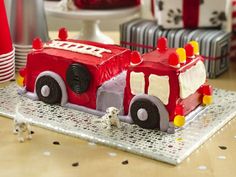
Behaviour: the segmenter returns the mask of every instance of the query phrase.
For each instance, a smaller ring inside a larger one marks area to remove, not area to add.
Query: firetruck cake
[[[200,106],[208,106],[212,101],[212,87],[206,83],[206,73],[203,59],[199,54],[199,47],[197,41],[191,41],[183,48],[168,48],[166,38],[159,38],[156,50],[141,56],[137,51],[131,51],[116,45],[109,45],[86,41],[67,39],[67,30],[63,27],[59,32],[59,39],[50,41],[44,44],[38,38],[33,41],[33,51],[28,54],[27,63],[26,67],[20,70],[19,76],[17,80],[19,87],[19,93],[35,100],[39,100],[49,104],[57,104],[100,116],[110,107],[115,107],[121,111],[119,117],[122,121],[136,124],[141,127],[147,129],[157,129],[171,133],[176,128],[184,126],[186,116]]]

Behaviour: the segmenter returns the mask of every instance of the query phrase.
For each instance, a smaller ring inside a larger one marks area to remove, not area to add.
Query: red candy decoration
[[[184,47],[186,51],[186,56],[188,57],[192,57],[194,54],[194,47],[190,44],[186,44],[188,45],[184,45],[186,46]]]
[[[26,68],[23,68],[19,70],[19,74],[21,77],[25,77],[26,72]]]
[[[136,65],[141,63],[142,62],[142,58],[139,52],[137,51],[133,51],[131,54],[131,64]]]
[[[67,40],[68,36],[68,32],[66,28],[60,28],[58,33],[58,37],[59,39],[64,41]]]
[[[211,85],[204,85],[202,89],[203,89],[203,94],[205,95],[209,95],[207,96],[212,95],[213,91],[213,89]]]
[[[167,38],[161,37],[163,38],[158,39],[157,44],[157,48],[158,48],[160,52],[162,52],[166,51],[168,47],[167,42]]]
[[[180,115],[183,116],[184,114],[184,109],[183,105],[177,104],[175,109],[175,113],[176,115]]]
[[[177,66],[179,63],[179,55],[178,54],[174,52],[175,53],[171,53],[168,60],[169,65],[173,66]]]
[[[33,47],[32,45],[33,49],[38,50],[42,49],[43,47],[43,43],[41,39],[42,38],[38,38],[38,37],[34,39],[33,42]]]

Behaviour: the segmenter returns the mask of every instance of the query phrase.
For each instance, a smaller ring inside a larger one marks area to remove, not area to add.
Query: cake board
[[[214,89],[214,103],[201,112],[186,126],[182,129],[178,130],[175,134],[169,134],[155,130],[146,130],[132,124],[122,123],[122,128],[120,129],[114,128],[110,130],[106,129],[104,123],[97,121],[100,117],[56,105],[51,106],[39,101],[33,101],[27,98],[19,96],[17,93],[17,87],[14,82],[6,86],[0,89],[0,114],[9,118],[13,118],[15,114],[16,106],[18,106],[19,113],[23,115],[29,122],[35,125],[65,134],[80,138],[97,143],[113,147],[139,155],[171,164],[176,165],[180,163],[211,136],[221,128],[229,121],[236,116],[236,92],[227,91],[219,89]]]

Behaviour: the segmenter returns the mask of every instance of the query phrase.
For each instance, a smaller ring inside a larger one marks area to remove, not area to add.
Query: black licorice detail
[[[130,109],[131,117],[135,124],[136,124],[143,128],[150,129],[160,129],[160,115],[159,110],[156,106],[156,105],[151,102],[150,100],[144,99],[140,99],[133,102]],[[148,117],[146,121],[143,121],[139,120],[137,113],[140,108],[141,110],[141,108],[146,110],[148,114]]]
[[[90,73],[86,67],[80,64],[76,63],[75,64],[71,64],[67,70],[66,76],[66,80],[68,84],[72,91],[76,93],[77,94],[81,94],[87,91],[89,87],[91,79],[91,77]]]

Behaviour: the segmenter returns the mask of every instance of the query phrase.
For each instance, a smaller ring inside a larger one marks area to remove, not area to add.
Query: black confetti
[[[220,146],[218,147],[222,150],[226,150],[228,148],[225,146]]]
[[[56,141],[54,141],[53,144],[56,145],[60,145],[60,142]]]
[[[129,163],[128,160],[124,160],[126,161],[122,161],[123,166],[124,165],[127,165]]]
[[[79,162],[76,162],[71,164],[73,165],[71,166],[75,167],[79,166]]]

